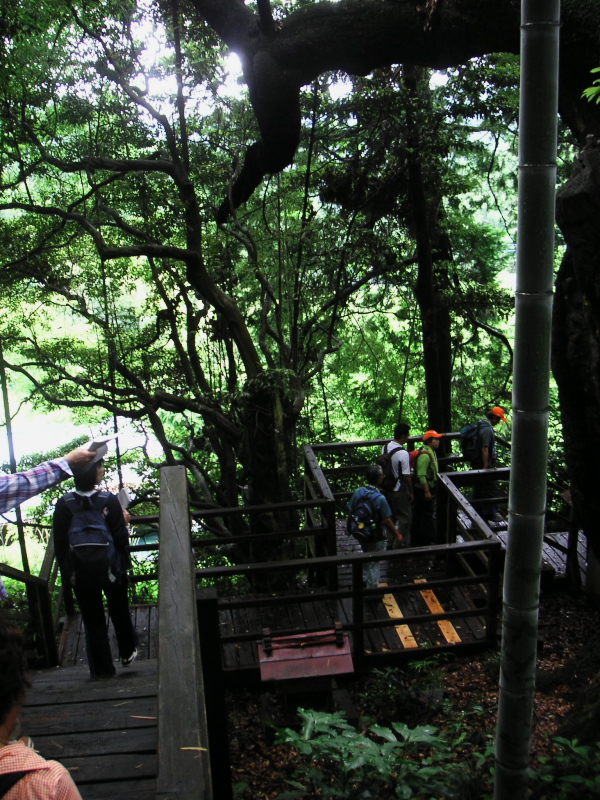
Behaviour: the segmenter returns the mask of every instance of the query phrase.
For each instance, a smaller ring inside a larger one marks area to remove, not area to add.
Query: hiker
[[[412,516],[412,506],[414,498],[409,455],[404,446],[408,440],[410,427],[407,423],[398,423],[394,429],[394,438],[382,447],[382,455],[386,462],[386,466],[382,466],[382,457],[378,460],[384,472],[383,492],[392,510],[393,519],[403,538],[403,544],[408,546]],[[386,486],[386,467],[388,462],[390,479]],[[394,540],[393,546],[397,544],[397,540]]]
[[[354,492],[348,503],[349,514],[347,524],[348,531],[355,535],[361,545],[363,552],[371,552],[385,550],[385,542],[383,530],[383,524],[393,533],[398,542],[402,543],[402,535],[396,527],[392,518],[392,512],[387,500],[379,489],[384,477],[382,468],[376,464],[367,466],[366,475],[367,484]],[[380,582],[380,561],[374,561],[363,564],[363,582],[367,588],[376,588]],[[366,530],[364,536],[358,529]]]
[[[72,467],[78,465],[89,463],[95,454],[86,447],[81,447],[73,450],[62,457],[45,462],[29,470],[23,472],[4,475],[0,475],[0,513],[4,513],[49,488],[72,476]]]
[[[496,406],[486,413],[485,417],[476,423],[475,436],[475,444],[470,455],[469,460],[471,470],[495,470],[497,460],[497,452],[494,428],[501,422],[507,423],[505,411],[502,407]],[[498,482],[491,478],[481,478],[474,484],[470,499],[474,504],[475,509],[484,520],[497,522],[503,520],[494,501],[488,502],[480,502],[490,498],[497,497],[499,492]]]
[[[435,491],[437,476],[439,472],[436,451],[439,447],[440,441],[443,435],[433,430],[429,430],[423,436],[423,447],[418,450],[414,463],[414,478],[413,485],[415,498],[411,540],[411,546],[418,547],[431,545],[435,544]]]
[[[76,490],[61,497],[56,504],[53,522],[54,547],[64,582],[71,582],[78,602],[85,628],[87,655],[91,678],[96,679],[109,678],[115,675],[104,609],[104,594],[117,638],[122,666],[129,666],[137,656],[136,637],[128,605],[128,589],[127,570],[130,565],[128,550],[129,539],[122,507],[116,495],[95,489],[105,472],[101,458],[90,465],[72,468]]]
[[[25,673],[24,648],[20,631],[0,622],[0,796],[8,800],[81,800],[81,796],[66,768],[54,761],[48,761],[35,752],[31,739],[27,735],[17,739],[18,719],[30,683]]]

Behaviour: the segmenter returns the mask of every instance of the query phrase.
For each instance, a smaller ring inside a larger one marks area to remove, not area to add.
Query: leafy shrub
[[[551,755],[540,757],[540,765],[530,776],[531,798],[554,800],[589,800],[600,797],[600,741],[593,745],[580,745],[577,739],[570,740],[562,737],[555,737]]]
[[[375,668],[370,673],[361,692],[357,693],[363,708],[371,716],[376,717],[379,722],[386,724],[395,719],[410,718],[423,713],[425,709],[422,693],[443,686],[443,676],[439,666],[448,657],[444,654],[437,654],[431,657],[410,662],[404,667],[391,667],[380,669]]]
[[[394,722],[390,727],[371,726],[367,733],[360,733],[345,721],[342,712],[327,713],[298,709],[303,722],[301,732],[286,729],[278,734],[278,743],[287,743],[299,752],[299,765],[289,782],[293,789],[279,795],[278,800],[296,800],[313,797],[352,800],[386,800],[390,798],[421,800],[443,797],[449,800],[453,798],[483,797],[481,792],[471,795],[469,788],[474,776],[464,764],[456,761],[452,745],[437,733],[437,729],[431,726],[418,726],[412,729],[403,723]]]

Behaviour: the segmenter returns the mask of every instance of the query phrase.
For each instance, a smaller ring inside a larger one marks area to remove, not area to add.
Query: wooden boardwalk
[[[60,642],[61,668],[37,671],[32,675],[34,682],[21,716],[23,734],[31,735],[41,755],[60,761],[71,772],[84,800],[139,800],[153,797],[157,791],[157,731],[159,711],[157,696],[158,610],[155,606],[133,606],[132,612],[140,641],[138,660],[128,669],[118,665],[115,679],[90,681],[85,650],[85,637],[79,616],[66,620]],[[390,658],[473,645],[473,649],[485,647],[489,621],[484,614],[485,595],[475,580],[468,585],[449,585],[444,554],[415,556],[407,551],[404,558],[382,563],[382,587],[364,596],[362,603],[364,652],[371,662],[385,667]],[[285,594],[277,598],[277,605],[252,605],[235,608],[236,598],[219,600],[220,635],[233,638],[221,644],[225,674],[258,674],[257,640],[266,626],[275,634],[283,630],[329,629],[339,620],[354,638],[354,611],[352,597],[332,597],[328,589],[303,587],[302,597],[286,603]],[[344,524],[337,525],[338,552],[352,554],[360,549],[354,540],[347,537]],[[352,589],[352,567],[346,563],[337,566],[338,584],[342,592]],[[108,624],[115,660],[118,655],[113,631]],[[404,618],[413,616],[419,620],[406,625]],[[388,625],[374,628],[378,621]],[[402,584],[401,592],[392,588]],[[426,619],[437,613],[438,619]]]
[[[364,648],[367,656],[381,656],[383,667],[387,656],[413,655],[425,648],[450,648],[455,645],[477,648],[487,646],[487,619],[473,613],[485,599],[475,580],[471,586],[442,586],[446,580],[445,559],[438,553],[435,558],[427,555],[412,558],[408,557],[399,562],[381,562],[381,589],[365,597],[362,608],[365,624],[383,622],[417,615],[425,618],[422,622],[365,628]],[[345,630],[351,630],[354,622],[351,596],[339,598],[329,596],[327,589],[305,588],[302,599],[294,598],[287,602],[284,594],[278,594],[278,604],[260,605],[257,596],[253,606],[239,607],[239,598],[221,599],[219,603],[219,619],[221,635],[230,639],[222,648],[225,673],[234,676],[236,672],[257,670],[259,665],[257,642],[266,627],[275,636],[281,631],[334,628],[336,622],[341,622]],[[344,521],[337,523],[337,552],[341,554],[361,553],[361,548],[355,539],[347,534]],[[352,584],[351,566],[346,563],[336,568],[339,590],[350,592]],[[427,615],[449,613],[451,620],[426,621]],[[388,591],[383,587],[395,585],[414,585],[414,590]],[[470,612],[473,616],[461,617],[460,612]],[[432,591],[427,582],[438,583]],[[353,635],[350,631],[350,640],[354,652]]]
[[[155,660],[158,655],[158,609],[156,605],[139,605],[130,607],[135,629],[138,637],[138,658],[135,663],[144,660]],[[85,635],[80,613],[75,616],[65,618],[59,644],[59,658],[61,666],[87,666]],[[114,661],[119,657],[115,633],[107,614],[107,621],[112,652]]]
[[[36,748],[43,757],[60,761],[70,772],[84,800],[140,800],[154,796],[156,790],[157,758],[157,660],[141,660],[126,668],[117,667],[117,676],[109,680],[90,681],[87,665],[37,671],[32,674],[33,682],[20,718],[23,733],[32,736]]]

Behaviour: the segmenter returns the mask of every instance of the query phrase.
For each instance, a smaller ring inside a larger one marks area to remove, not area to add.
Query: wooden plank
[[[418,644],[411,631],[408,625],[399,625],[394,628],[404,648],[417,648]],[[404,617],[395,599],[393,594],[389,593],[384,595],[382,599],[383,604],[390,618],[395,619],[400,619]]]
[[[469,596],[468,592],[462,587],[451,587],[450,592],[457,609],[475,609],[476,607]],[[482,621],[482,617],[465,617],[465,623],[471,632],[472,637],[476,641],[481,641],[485,639],[486,635],[486,626]]]
[[[150,778],[125,781],[116,781],[112,782],[88,784],[78,787],[82,796],[82,800],[148,800],[154,796],[156,791],[156,780]]]
[[[176,792],[181,800],[194,797],[198,800],[213,800],[209,747],[196,606],[195,577],[191,555],[190,523],[186,471],[182,465],[161,468],[160,508],[159,613],[159,679],[158,714],[159,762],[157,784],[157,795],[164,798]]]
[[[238,649],[234,643],[223,643],[222,648],[223,666],[228,669],[239,667],[239,660]],[[223,609],[219,611],[219,618],[220,632],[222,636],[233,633],[234,627],[230,609]]]
[[[153,670],[137,670],[128,672],[124,669],[113,679],[94,681],[89,679],[87,670],[83,671],[70,670],[72,678],[66,679],[55,677],[34,681],[31,690],[28,694],[26,708],[42,705],[53,705],[74,702],[99,701],[128,698],[157,696],[157,685],[156,662],[145,662],[153,665]]]
[[[79,664],[87,663],[85,651],[85,637],[81,615],[77,614],[76,616],[66,617],[61,638],[61,647],[59,648],[60,662],[62,666],[73,666]]]
[[[157,767],[157,758],[156,753],[139,754],[134,752],[125,754],[114,754],[105,757],[99,756],[93,756],[77,758],[62,758],[61,762],[69,772],[76,783],[80,786],[105,780],[107,775],[116,780],[122,780],[134,775],[140,778],[156,777]]]
[[[381,628],[370,628],[365,630],[365,652],[376,652],[374,653],[384,652],[389,649]],[[376,607],[381,605],[379,599],[365,598],[363,606],[364,621],[375,621],[377,617]]]
[[[150,605],[138,605],[130,608],[134,620],[134,624],[138,639],[138,643],[137,647],[139,660],[145,660],[149,658],[149,633],[148,629],[149,623],[150,609]]]
[[[21,714],[22,729],[35,740],[36,736],[57,733],[90,732],[114,729],[126,729],[156,725],[157,711],[157,698],[134,698],[130,700],[115,700],[99,702],[79,702],[50,707],[44,706],[24,707]]]
[[[33,682],[33,691],[37,685],[55,685],[62,682],[78,684],[84,682],[89,686],[103,683],[99,681],[92,681],[89,676],[89,671],[86,664],[77,666],[32,670],[30,674]],[[157,661],[137,661],[133,665],[120,671],[116,681],[103,681],[107,685],[118,685],[120,678],[128,678],[128,676],[148,676],[157,674]]]
[[[394,595],[404,617],[422,613],[423,609],[420,608],[413,593],[404,592]],[[423,623],[411,623],[411,630],[420,648],[424,648],[435,644],[435,639],[432,640],[428,627]]]
[[[262,635],[262,629],[256,609],[232,609],[231,612],[235,633],[242,633],[255,632]],[[259,663],[253,649],[252,642],[248,641],[240,642],[235,645],[238,651],[239,662],[241,667],[255,666]]]
[[[441,620],[436,623],[448,643],[457,643],[461,641],[460,637],[453,624],[447,620]],[[431,612],[435,614],[444,613],[444,610],[433,591],[429,589],[420,591],[420,593]],[[417,579],[414,583],[427,583],[426,579]]]
[[[149,642],[148,659],[158,659],[158,606],[152,606],[150,611],[149,626]]]
[[[153,727],[63,734],[36,735],[34,742],[36,748],[44,758],[62,761],[65,757],[82,757],[82,753],[92,753],[97,756],[104,756],[117,753],[147,753],[156,752],[157,740],[157,728],[155,724]],[[106,773],[110,775],[110,767]]]

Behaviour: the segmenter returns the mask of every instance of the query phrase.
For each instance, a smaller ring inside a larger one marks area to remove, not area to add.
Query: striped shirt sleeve
[[[58,458],[41,464],[24,472],[5,475],[0,475],[0,513],[4,513],[49,488],[53,487],[72,474],[69,464],[64,458]]]

